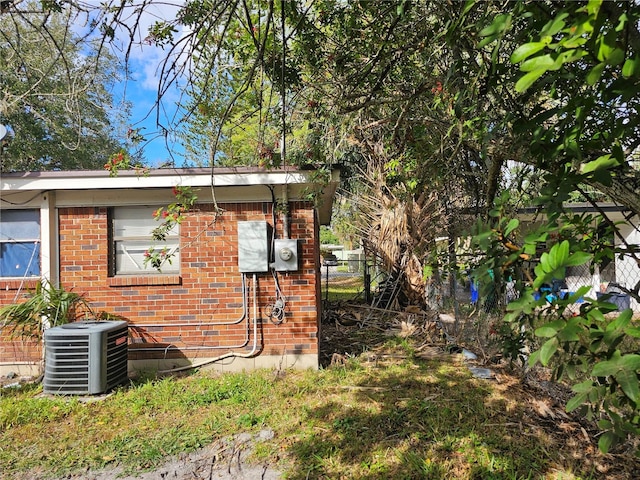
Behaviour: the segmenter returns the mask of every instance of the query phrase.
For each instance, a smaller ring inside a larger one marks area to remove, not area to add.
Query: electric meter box
[[[299,242],[295,239],[274,239],[274,259],[273,268],[277,271],[295,271],[299,270]]]
[[[238,265],[241,273],[257,273],[269,271],[269,226],[267,222],[263,221],[240,221],[238,224]]]

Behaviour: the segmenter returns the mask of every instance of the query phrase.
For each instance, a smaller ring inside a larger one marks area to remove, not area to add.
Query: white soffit
[[[311,171],[238,172],[228,172],[215,174],[185,171],[172,171],[165,174],[162,170],[156,170],[147,175],[126,172],[114,177],[110,177],[107,172],[97,171],[55,172],[46,172],[42,174],[31,173],[22,175],[5,174],[0,177],[0,191],[4,192],[25,191],[68,190],[150,188],[170,188],[177,185],[199,187],[220,187],[262,185],[282,185],[307,184],[312,183]]]

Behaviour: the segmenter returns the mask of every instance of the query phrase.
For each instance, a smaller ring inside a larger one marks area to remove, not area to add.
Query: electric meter
[[[291,260],[294,254],[293,253],[291,249],[287,247],[283,247],[285,248],[280,249],[279,253],[281,260],[287,262]]]
[[[299,270],[298,240],[294,239],[274,239],[274,262],[272,265],[276,271],[295,271]]]

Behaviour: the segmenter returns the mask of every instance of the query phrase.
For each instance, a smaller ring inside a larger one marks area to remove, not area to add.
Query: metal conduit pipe
[[[246,278],[244,273],[241,274],[242,282],[242,288],[243,310],[242,315],[236,320],[230,321],[208,322],[195,323],[191,322],[165,323],[151,323],[139,324],[137,323],[129,325],[129,328],[158,327],[206,326],[227,325],[232,325],[240,323],[247,317],[248,311],[248,299],[246,289]]]
[[[216,362],[232,357],[243,358],[249,358],[255,355],[258,351],[258,317],[257,294],[257,276],[254,272],[253,277],[253,307],[254,311],[253,320],[253,336],[254,338],[252,351],[245,353],[229,352],[220,356],[199,363],[167,370],[159,371],[158,373],[163,374],[184,371],[209,365]]]
[[[283,207],[284,205],[283,212],[283,238],[288,239],[290,238],[289,205],[288,188],[288,184],[283,185],[282,197]]]
[[[249,342],[249,334],[250,328],[248,322],[247,324],[246,335],[243,343],[236,345],[214,346],[192,346],[178,347],[173,345],[169,345],[164,347],[146,347],[132,349],[137,352],[154,351],[164,350],[165,355],[170,350],[214,350],[245,347]],[[236,324],[247,318],[248,310],[248,296],[246,290],[245,274],[242,274],[243,280],[243,315],[239,321],[235,321],[232,323],[207,323],[197,324],[193,323],[179,324],[157,324],[152,326],[190,326],[213,325],[225,325]],[[132,325],[128,328],[135,328],[140,325]],[[256,288],[254,284],[254,290]]]
[[[187,345],[189,346],[179,347],[174,345],[170,345],[163,347],[155,347],[133,348],[132,350],[136,352],[154,352],[164,350],[165,355],[170,350],[178,350],[182,351],[197,350],[219,350],[233,348],[241,348],[246,346],[249,342],[249,327],[247,330],[244,342],[241,344],[236,345],[214,346],[207,346],[205,345],[201,346]]]

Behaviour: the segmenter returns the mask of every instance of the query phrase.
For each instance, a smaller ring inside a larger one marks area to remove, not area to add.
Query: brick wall
[[[86,296],[95,309],[118,315],[130,322],[130,359],[177,357],[214,357],[230,351],[245,352],[251,350],[253,339],[248,337],[247,319],[231,324],[242,317],[243,309],[241,276],[238,271],[237,242],[237,221],[264,220],[272,223],[271,205],[267,203],[220,204],[223,213],[216,216],[209,205],[200,205],[181,223],[181,267],[179,275],[161,275],[109,277],[107,213],[107,208],[63,208],[59,210],[60,240],[60,276],[62,285]],[[271,274],[258,274],[257,301],[262,322],[263,353],[269,355],[318,354],[318,314],[316,306],[315,231],[314,212],[310,205],[291,202],[290,236],[300,240],[302,256],[300,272],[278,274],[279,287],[287,299],[286,321],[279,325],[269,322],[265,314],[275,298],[276,286]],[[248,275],[249,316],[253,317],[253,293],[252,276]],[[153,352],[145,349],[163,347]],[[276,228],[281,235],[281,223]]]
[[[39,362],[42,358],[42,352],[39,344],[19,338],[12,338],[8,330],[0,331],[0,362],[10,362],[25,363]],[[0,306],[4,306],[23,301],[30,290],[34,290],[37,284],[37,280],[33,279],[27,279],[23,280],[0,280]]]
[[[180,274],[109,277],[109,254],[108,209],[103,207],[63,208],[58,209],[60,249],[60,282],[63,287],[86,296],[96,313],[102,311],[122,317],[130,323],[130,360],[186,357],[194,359],[215,357],[231,351],[248,353],[253,345],[252,324],[242,319],[243,307],[242,280],[238,268],[237,221],[263,220],[273,224],[271,203],[219,204],[223,212],[217,216],[210,205],[197,205],[180,226],[181,260]],[[304,202],[290,202],[290,237],[299,240],[301,254],[300,271],[278,273],[279,288],[287,300],[285,321],[277,326],[266,315],[276,296],[276,284],[271,272],[258,274],[257,295],[260,323],[259,345],[263,346],[261,355],[318,355],[319,314],[317,305],[319,286],[316,269],[318,231],[312,206]],[[0,362],[38,362],[42,354],[40,345],[8,340],[4,334],[0,339]],[[29,287],[35,287],[35,280],[25,283],[14,281],[0,282],[0,306],[11,303]],[[253,275],[247,275],[249,318],[253,318]],[[282,238],[282,223],[278,217],[277,235]],[[160,347],[152,351],[146,349]]]

